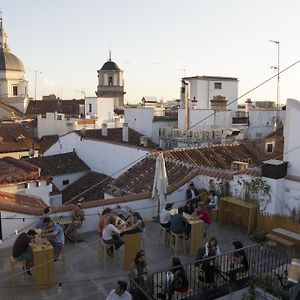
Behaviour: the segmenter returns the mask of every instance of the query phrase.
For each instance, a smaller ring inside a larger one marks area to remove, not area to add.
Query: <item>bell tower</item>
[[[107,62],[105,62],[101,69],[97,71],[98,75],[98,84],[96,94],[98,97],[107,98],[114,98],[114,108],[120,107],[124,107],[124,86],[123,71],[119,68],[117,64],[111,60],[111,50],[109,53],[109,58]]]

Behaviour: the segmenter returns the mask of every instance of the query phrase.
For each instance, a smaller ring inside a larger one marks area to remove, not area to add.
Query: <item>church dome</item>
[[[115,70],[119,71],[120,69],[116,63],[114,62],[109,60],[108,62],[107,60],[106,64],[105,62],[101,69],[102,70]]]
[[[25,72],[23,64],[19,58],[13,54],[9,52],[5,51],[0,51],[0,71],[5,70],[17,71],[21,71]]]

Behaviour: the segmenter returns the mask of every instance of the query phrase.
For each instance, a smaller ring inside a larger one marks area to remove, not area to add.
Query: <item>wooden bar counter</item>
[[[139,233],[134,233],[130,234],[126,234],[122,236],[122,238],[124,241],[124,262],[125,270],[128,270],[131,263],[135,257],[137,253],[141,250],[141,234]]]
[[[247,202],[231,197],[225,197],[220,199],[219,218],[219,224],[224,224],[229,223],[234,223],[243,227],[247,229],[247,234],[250,235],[256,227],[257,212],[257,208],[256,204]],[[237,223],[240,222],[240,224]]]
[[[42,243],[40,244],[35,243],[32,245],[32,249],[34,257],[34,274],[35,284],[37,289],[43,289],[51,287],[54,285],[55,274],[54,265],[54,258],[53,247],[47,239],[43,239]]]

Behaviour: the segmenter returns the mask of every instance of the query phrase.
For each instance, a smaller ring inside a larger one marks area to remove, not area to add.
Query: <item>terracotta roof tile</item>
[[[40,175],[40,169],[33,165],[29,163],[9,157],[5,157],[2,159],[0,159],[0,184],[3,185],[12,183],[25,182],[42,179]]]
[[[76,116],[80,115],[81,112],[80,107],[84,106],[85,101],[83,100],[41,100],[33,101],[35,100],[30,100],[26,111],[26,115],[30,116],[42,114],[46,114],[48,112],[57,112],[64,113],[69,116]]]
[[[22,160],[41,168],[41,176],[56,176],[64,174],[68,174],[77,172],[88,171],[89,167],[77,156],[75,152],[70,152],[68,153],[59,154],[48,156],[43,156],[32,158],[25,158]]]
[[[109,128],[107,129],[108,133],[107,136],[102,136],[102,130],[100,129],[94,129],[86,130],[84,135],[84,139],[90,139],[94,140],[105,141],[115,143],[122,145],[128,145],[138,147],[142,147],[140,143],[140,137],[144,135],[130,128],[128,128],[128,142],[123,142],[122,137],[122,128]],[[149,139],[147,139],[147,147],[144,149],[155,149],[159,146],[153,142]],[[81,132],[79,131],[75,131],[77,134],[81,136]]]
[[[32,138],[23,127],[21,124],[17,123],[1,123],[0,126],[0,153],[7,153],[25,151],[30,151],[28,150],[32,148],[33,141],[32,143]],[[35,149],[39,149],[39,145],[35,140],[34,143]]]
[[[75,203],[81,198],[85,199],[79,202],[85,202],[98,199],[103,199],[104,195],[103,188],[109,184],[112,178],[104,174],[93,172],[89,172],[84,176],[70,185],[62,191],[62,197],[63,203],[71,203]]]
[[[34,215],[38,215],[42,214],[43,210],[46,206],[46,204],[40,199],[32,197],[25,196],[17,194],[9,193],[0,191],[0,210],[14,212],[18,213]]]

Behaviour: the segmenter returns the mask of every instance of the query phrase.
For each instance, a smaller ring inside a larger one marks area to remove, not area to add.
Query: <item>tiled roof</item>
[[[46,204],[40,199],[21,195],[17,194],[9,193],[0,191],[0,210],[14,212],[23,214],[38,215],[42,214],[43,210],[46,206]]]
[[[274,131],[265,138],[278,137],[283,137],[283,127],[279,128]]]
[[[75,152],[70,152],[68,153],[59,154],[48,156],[43,156],[32,158],[25,158],[22,160],[29,162],[34,165],[40,168],[42,176],[56,176],[64,174],[68,174],[80,172],[89,170],[89,167],[77,156]]]
[[[204,147],[177,149],[163,152],[165,160],[169,186],[168,193],[170,193],[196,176],[201,175],[220,179],[231,180],[236,173],[244,173],[250,175],[258,175],[260,171],[256,168],[261,164],[260,157],[256,155],[261,151],[252,148],[247,145],[217,145]],[[146,159],[142,160],[113,181],[107,189],[107,193],[116,196],[151,192],[153,184],[155,168],[155,162],[158,152],[151,152]],[[249,169],[240,171],[235,171],[230,168],[233,161],[249,162]]]
[[[94,172],[90,172],[78,180],[64,189],[62,193],[62,197],[63,203],[76,203],[80,198],[84,198],[80,202],[84,201],[85,202],[98,199],[103,199],[104,197],[103,188],[109,184],[112,178],[106,175]]]
[[[181,162],[196,166],[202,166],[219,169],[224,169],[231,170],[231,163],[234,161],[248,162],[250,167],[254,167],[260,164],[256,154],[249,150],[247,146],[243,145],[233,144],[227,145],[214,145],[205,147],[185,148],[173,150],[165,151],[164,154],[164,158],[167,159]]]
[[[12,183],[25,182],[41,179],[40,172],[39,168],[24,161],[19,160],[9,157],[5,157],[2,159],[0,159],[0,184],[3,185]]]
[[[36,100],[30,100],[26,111],[26,115],[30,116],[31,115],[45,114],[48,112],[55,112],[64,113],[67,115],[79,115],[81,111],[80,110],[80,106],[84,106],[84,100],[40,100],[34,101]]]
[[[32,148],[33,141],[32,143],[32,138],[23,127],[21,124],[17,123],[1,123],[0,126],[0,153],[7,153],[25,151],[30,151],[28,150]],[[39,145],[38,145],[37,141],[34,141],[34,145],[35,149],[39,149]]]
[[[46,151],[54,144],[58,141],[59,137],[58,135],[51,135],[47,136],[44,136],[39,140],[39,144],[40,148],[39,153],[42,154]]]
[[[138,147],[142,147],[140,143],[140,137],[144,135],[130,128],[128,128],[128,142],[123,142],[122,137],[122,132],[123,128],[109,128],[107,129],[108,133],[107,136],[102,136],[101,132],[103,131],[100,129],[94,129],[86,130],[84,135],[84,139],[90,139],[94,140],[105,141],[115,143],[122,145],[128,145]],[[149,139],[147,139],[147,148],[145,149],[155,149],[159,146],[153,142]],[[81,131],[75,131],[77,134],[81,136]]]
[[[253,156],[257,155],[256,156],[259,163],[260,164],[264,161],[271,159],[277,159],[282,160],[283,158],[284,144],[284,139],[282,135],[280,135],[280,131],[276,132],[278,133],[275,132],[267,137],[263,139],[249,140],[239,141],[239,143],[244,145],[249,151],[253,153]],[[270,153],[266,153],[266,144],[268,144],[269,143],[275,143],[274,152]]]

